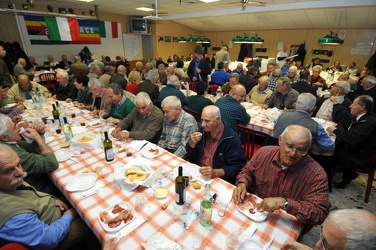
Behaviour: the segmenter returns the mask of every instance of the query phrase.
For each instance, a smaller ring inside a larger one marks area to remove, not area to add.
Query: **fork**
[[[265,250],[269,249],[269,247],[273,241],[275,237],[276,236],[272,236],[270,240],[268,241],[270,242],[268,242],[264,245],[263,250]]]

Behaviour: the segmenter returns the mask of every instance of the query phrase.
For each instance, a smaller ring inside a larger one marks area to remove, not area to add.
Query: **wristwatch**
[[[283,210],[286,210],[289,203],[288,202],[286,198],[286,201],[283,206]]]

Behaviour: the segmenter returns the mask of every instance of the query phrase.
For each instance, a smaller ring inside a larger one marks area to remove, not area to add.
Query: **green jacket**
[[[126,99],[122,105],[118,108],[116,106],[113,102],[111,105],[111,110],[109,114],[108,113],[108,117],[112,117],[121,120],[127,116],[135,107],[135,105],[130,99],[126,98]]]

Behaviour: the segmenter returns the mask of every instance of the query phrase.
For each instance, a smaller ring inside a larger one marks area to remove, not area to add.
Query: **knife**
[[[148,143],[147,141],[146,144],[145,142],[139,150],[140,152]]]

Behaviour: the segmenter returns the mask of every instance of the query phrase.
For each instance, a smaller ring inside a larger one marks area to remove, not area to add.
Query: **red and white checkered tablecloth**
[[[141,210],[136,210],[137,214],[147,218],[146,222],[119,241],[118,249],[143,249],[141,244],[146,242],[148,238],[157,232],[161,233],[171,240],[179,243],[182,249],[192,249],[192,237],[202,231],[204,235],[200,249],[227,249],[226,238],[231,232],[257,224],[257,230],[252,237],[262,244],[266,244],[273,236],[275,237],[270,249],[279,249],[286,240],[296,240],[300,232],[300,223],[280,215],[280,211],[270,214],[264,222],[254,222],[240,213],[232,201],[224,217],[219,217],[217,213],[217,204],[214,204],[212,220],[212,227],[206,228],[201,226],[198,218],[187,230],[183,229],[182,222],[173,220],[173,209],[175,202],[174,180],[176,175],[174,170],[177,166],[187,163],[183,160],[167,151],[152,160],[152,168],[156,170],[163,167],[167,170],[163,177],[163,185],[169,192],[167,199],[157,200],[154,196],[152,190],[147,187],[139,187],[132,191],[123,191],[114,179],[113,170],[121,167],[137,157],[143,157],[137,150],[128,158],[125,152],[115,154],[115,159],[111,162],[106,162],[103,149],[86,149],[86,153],[73,157],[81,163],[79,164],[69,159],[65,162],[61,162],[58,170],[54,171],[51,175],[53,181],[61,190],[80,215],[102,242],[116,235],[104,232],[98,220],[98,213],[121,202],[127,202],[135,209],[135,195],[142,193],[146,199],[145,207]],[[66,192],[67,184],[72,177],[86,170],[92,171],[99,165],[111,170],[109,175],[106,179],[98,175],[97,181],[105,185],[99,192],[87,197],[83,197],[80,192]],[[235,186],[217,178],[211,185],[211,194],[216,193],[220,195],[225,192],[231,193]],[[192,198],[192,206],[199,212],[199,201],[204,192],[204,188],[196,190],[190,184],[186,189],[188,197]],[[49,144],[55,151],[60,149],[59,144],[65,140],[64,135],[51,132],[54,140]],[[90,114],[83,115],[81,114],[72,120],[88,121],[92,118]],[[66,106],[66,114],[74,113],[75,108],[71,106]],[[25,115],[29,118],[36,118],[34,113],[30,111]],[[169,206],[164,211],[161,206],[165,203]],[[99,127],[91,131],[98,133]],[[112,141],[116,144],[121,142]],[[136,140],[130,143],[137,143]]]

